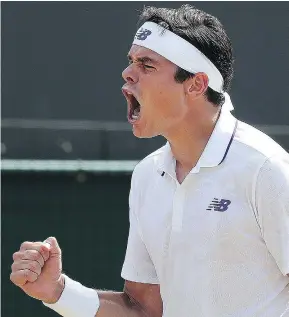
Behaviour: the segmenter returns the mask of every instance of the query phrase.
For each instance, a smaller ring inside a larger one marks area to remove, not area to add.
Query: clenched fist
[[[51,237],[42,242],[23,242],[19,250],[13,254],[13,259],[14,261],[11,267],[12,271],[10,278],[13,283],[18,286],[27,294],[32,297],[47,303],[54,303],[59,299],[64,287],[64,279],[61,274],[62,270],[61,250],[60,249],[56,239]]]

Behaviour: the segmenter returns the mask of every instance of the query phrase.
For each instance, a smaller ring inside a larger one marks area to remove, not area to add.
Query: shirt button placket
[[[184,185],[177,184],[177,187],[174,195],[173,204],[172,226],[172,228],[173,232],[178,232],[182,230],[183,216],[183,215],[185,200],[186,189]]]

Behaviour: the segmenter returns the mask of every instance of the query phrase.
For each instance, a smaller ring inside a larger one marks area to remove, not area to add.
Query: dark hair
[[[139,26],[145,22],[149,21],[154,22],[173,32],[192,44],[199,50],[217,67],[224,79],[223,89],[225,92],[229,90],[233,76],[233,55],[231,42],[219,20],[215,17],[190,5],[186,4],[177,9],[167,8],[145,7],[141,13],[138,24]],[[214,91],[209,86],[205,94],[208,101],[216,105],[222,105],[225,99],[223,94]],[[195,75],[179,67],[178,68],[175,75],[176,81],[180,83]]]

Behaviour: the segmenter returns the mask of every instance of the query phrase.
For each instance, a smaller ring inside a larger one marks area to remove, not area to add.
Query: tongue
[[[132,114],[132,119],[137,120],[139,116],[140,112],[140,107],[136,107],[138,108],[135,108]]]
[[[138,107],[134,109],[133,114],[134,115],[139,115],[140,111],[140,107],[138,105]]]
[[[134,112],[132,115],[132,119],[136,120],[137,119],[139,118],[139,111],[138,113]]]

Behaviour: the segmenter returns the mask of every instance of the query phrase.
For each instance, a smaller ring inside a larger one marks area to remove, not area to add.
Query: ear
[[[193,77],[188,79],[184,84],[186,85],[184,86],[186,94],[193,98],[198,98],[204,94],[208,87],[209,80],[208,77],[205,73],[196,73]]]

